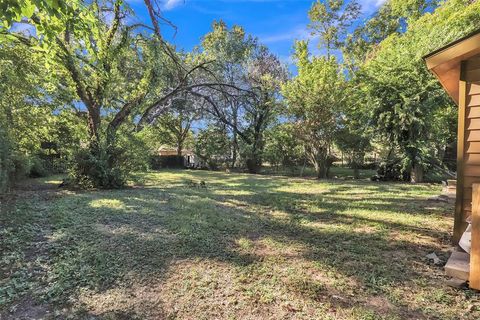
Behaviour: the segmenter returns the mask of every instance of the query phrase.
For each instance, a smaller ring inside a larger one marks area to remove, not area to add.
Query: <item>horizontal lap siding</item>
[[[466,133],[466,141],[469,142],[480,142],[480,130],[471,130]]]
[[[466,165],[480,165],[480,154],[466,154],[465,158],[464,159]]]
[[[472,183],[480,183],[480,60],[478,58],[467,62],[465,76],[467,83],[466,92],[465,129],[465,137],[463,177],[463,194],[462,198],[463,216],[465,220],[471,213],[472,203]]]
[[[466,125],[467,135],[470,130],[480,130],[480,118],[477,118],[473,119],[469,119],[466,121]],[[470,108],[468,106],[466,112],[468,114]]]
[[[466,145],[466,153],[469,154],[480,154],[480,142],[468,142],[467,140]],[[468,133],[466,135],[468,138]]]
[[[470,119],[480,118],[480,106],[476,106],[474,107],[469,107],[467,110],[467,118]]]
[[[480,94],[480,83],[472,83],[469,85],[468,92],[467,90],[468,95],[471,95]]]

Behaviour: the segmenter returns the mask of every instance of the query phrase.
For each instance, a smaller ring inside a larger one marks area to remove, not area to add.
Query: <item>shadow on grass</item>
[[[146,284],[162,281],[171,267],[171,262],[186,259],[206,259],[219,261],[241,268],[262,261],[263,257],[251,252],[247,253],[238,249],[238,239],[257,240],[267,238],[286,245],[297,244],[307,249],[301,253],[301,258],[329,269],[343,276],[355,279],[356,290],[382,295],[385,287],[409,283],[425,275],[418,274],[414,266],[426,253],[438,250],[438,246],[417,243],[413,240],[395,240],[388,236],[391,231],[410,232],[442,241],[449,235],[444,232],[416,225],[395,217],[398,212],[413,216],[426,214],[426,200],[390,195],[411,192],[411,186],[399,184],[376,184],[365,182],[328,182],[324,191],[314,194],[283,190],[299,180],[258,176],[230,175],[207,172],[190,172],[186,178],[180,171],[172,184],[167,181],[159,186],[72,194],[56,200],[50,205],[49,218],[53,227],[50,247],[51,269],[46,295],[53,301],[64,303],[72,301],[84,288],[102,293],[122,283]],[[417,318],[427,318],[420,309],[408,305],[409,301],[400,301],[395,312],[397,316],[411,315]],[[315,302],[322,296],[322,289],[313,282],[302,286],[301,292],[310,292],[303,298]],[[132,310],[101,314],[103,318],[136,318]],[[188,187],[189,179],[207,180],[207,188]],[[343,300],[334,300],[327,291],[326,297],[332,305],[340,307],[353,306]],[[356,214],[355,211],[380,212],[386,219]],[[356,188],[363,190],[359,199],[347,193]],[[372,232],[358,231],[351,226],[366,226],[372,228]],[[276,216],[271,212],[282,212],[282,217]],[[382,193],[388,193],[389,197],[377,196]],[[321,223],[320,227],[310,225],[316,222]],[[292,288],[299,285],[291,282]]]

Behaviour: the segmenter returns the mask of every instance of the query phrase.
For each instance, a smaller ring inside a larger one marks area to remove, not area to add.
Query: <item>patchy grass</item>
[[[293,177],[300,177],[302,174],[302,166],[294,167],[272,167],[264,166],[262,169],[262,174],[269,175],[279,175]],[[336,179],[353,179],[354,174],[354,170],[348,167],[336,166],[331,166],[329,176]],[[377,174],[376,170],[361,169],[359,172],[359,179],[368,179]],[[316,178],[316,173],[314,167],[306,166],[303,170],[303,177],[310,178]]]
[[[479,319],[478,294],[468,290],[456,290],[445,286],[442,268],[431,264],[424,256],[433,251],[445,261],[448,255],[450,232],[452,225],[452,206],[426,200],[440,193],[439,185],[415,185],[358,181],[321,181],[200,171],[166,171],[138,175],[136,181],[143,184],[122,190],[79,192],[51,190],[23,191],[8,208],[2,208],[0,237],[2,256],[0,262],[0,318],[146,319]]]

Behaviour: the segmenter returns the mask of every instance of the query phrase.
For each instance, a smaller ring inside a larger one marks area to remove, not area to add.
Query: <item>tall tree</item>
[[[209,169],[216,170],[223,163],[225,163],[229,153],[230,143],[225,126],[217,123],[201,130],[197,134],[195,138],[195,153],[201,160],[205,162]]]
[[[224,21],[218,21],[213,23],[211,32],[205,35],[202,42],[202,47],[205,55],[210,59],[214,60],[215,72],[227,83],[231,85],[235,85],[243,82],[244,71],[245,63],[250,53],[256,45],[256,40],[252,37],[246,35],[244,29],[239,26],[234,26],[229,30]],[[241,104],[240,100],[229,96],[224,96],[217,100],[217,104],[231,120],[234,128],[239,126],[239,115]],[[231,167],[236,166],[239,150],[238,134],[237,131],[229,127],[229,130],[232,136],[232,152]],[[234,94],[235,89],[231,88],[231,92]]]
[[[89,171],[78,174],[93,180],[93,184],[103,188],[122,184],[123,179],[118,170],[121,166],[118,155],[121,151],[116,145],[117,132],[120,127],[134,118],[139,118],[141,124],[158,116],[169,106],[168,101],[183,91],[199,87],[204,84],[189,82],[189,78],[205,66],[204,62],[185,64],[185,59],[162,39],[157,24],[152,28],[140,23],[132,23],[131,12],[127,4],[120,0],[104,0],[89,2],[68,2],[68,8],[62,11],[67,13],[55,15],[41,6],[37,6],[27,22],[44,34],[41,41],[31,37],[27,38],[20,34],[5,33],[9,36],[14,36],[27,44],[40,46],[47,58],[48,67],[71,86],[72,90],[87,110],[87,122],[90,139],[89,148],[90,156],[86,159],[92,159],[91,165],[81,166]],[[101,163],[103,167],[93,172],[90,168]],[[98,172],[103,177],[91,177]],[[151,19],[156,16],[155,11]]]
[[[310,20],[310,22],[308,26],[312,33],[314,35],[319,37],[318,47],[326,50],[327,58],[331,55],[333,50],[341,49],[343,47],[347,30],[351,25],[355,19],[359,16],[361,7],[356,0],[352,0],[347,2],[344,0],[325,0],[323,1],[317,0],[312,6],[308,13]]]
[[[172,101],[174,106],[167,112],[163,115],[157,118],[154,124],[154,130],[156,134],[160,135],[159,140],[176,148],[178,156],[182,156],[185,147],[191,147],[193,136],[191,128],[194,121],[199,119],[198,111],[189,106],[192,102],[183,98],[177,98]]]
[[[436,132],[437,122],[442,118],[437,116],[442,109],[450,109],[452,102],[446,95],[436,79],[429,73],[422,58],[426,54],[476,29],[480,20],[480,3],[463,0],[446,1],[432,13],[428,13],[409,24],[407,30],[402,34],[392,34],[380,43],[380,48],[373,58],[367,61],[358,72],[357,80],[360,85],[359,104],[363,107],[372,127],[377,135],[383,138],[384,143],[397,151],[402,160],[402,169],[413,182],[422,182],[424,170],[428,168],[433,158],[438,158],[438,139],[445,136]],[[453,130],[449,126],[442,130]],[[455,24],[449,23],[455,20]]]
[[[342,51],[344,59],[349,68],[350,72],[354,71],[368,59],[373,58],[381,42],[389,36],[393,34],[399,34],[405,32],[409,23],[413,22],[427,12],[432,11],[438,6],[438,0],[391,0],[384,3],[372,17],[364,23],[360,24],[353,32],[347,35],[344,46]]]
[[[343,97],[343,88],[345,88],[345,81],[344,76],[335,57],[310,57],[307,42],[301,41],[296,43],[295,56],[297,61],[298,75],[289,82],[283,86],[283,93],[288,105],[287,109],[289,114],[293,117],[298,135],[303,142],[308,159],[316,169],[317,178],[327,178],[329,169],[329,151],[338,126],[338,119],[342,109]]]
[[[256,40],[246,36],[242,28],[234,27],[227,31],[224,24],[214,24],[214,31],[207,35],[203,47],[205,55],[220,58],[215,60],[217,73],[208,75],[229,86],[233,90],[220,92],[215,88],[208,88],[200,93],[194,93],[199,98],[204,99],[207,103],[206,112],[217,121],[224,124],[234,135],[240,137],[243,147],[241,152],[249,171],[254,174],[259,171],[262,161],[262,153],[264,145],[263,136],[264,131],[274,117],[279,101],[280,84],[286,80],[286,70],[278,58]],[[227,57],[223,61],[222,57]]]

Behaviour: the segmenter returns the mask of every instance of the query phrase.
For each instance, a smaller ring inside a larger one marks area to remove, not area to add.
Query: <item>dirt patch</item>
[[[375,310],[378,314],[385,315],[390,313],[394,308],[394,307],[388,300],[383,297],[379,296],[375,296],[373,297],[369,297],[365,302],[365,304],[368,309]]]
[[[51,311],[48,305],[44,304],[39,304],[32,298],[28,296],[15,303],[4,313],[0,313],[0,319],[11,320],[21,320],[44,319],[49,319],[52,315]]]

